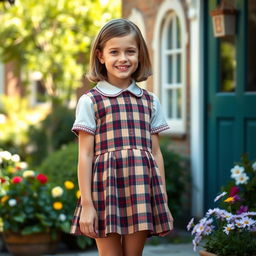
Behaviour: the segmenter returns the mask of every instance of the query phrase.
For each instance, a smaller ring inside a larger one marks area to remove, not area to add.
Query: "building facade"
[[[255,51],[253,45],[256,39],[256,22],[255,18],[256,8],[256,2],[252,0],[243,1],[243,0],[230,1],[228,8],[233,8],[237,10],[235,35],[218,38],[214,37],[212,23],[211,10],[217,8],[220,1],[212,0],[150,0],[146,1],[130,0],[123,0],[122,12],[124,17],[129,19],[138,25],[142,32],[149,48],[153,66],[153,78],[147,81],[147,88],[157,94],[162,104],[166,117],[171,128],[170,132],[163,135],[171,139],[171,147],[183,154],[189,156],[192,176],[192,215],[201,216],[203,212],[211,203],[223,184],[230,178],[230,170],[235,162],[239,161],[241,154],[247,152],[252,160],[256,158],[256,126],[256,108]]]

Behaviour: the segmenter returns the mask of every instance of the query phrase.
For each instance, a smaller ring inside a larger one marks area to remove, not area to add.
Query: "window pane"
[[[168,49],[172,49],[173,47],[173,19],[171,19],[171,20],[168,27],[168,38],[167,47]]]
[[[174,56],[170,55],[168,57],[168,61],[167,76],[167,82],[170,83],[168,84],[173,83],[173,57]]]
[[[236,79],[235,75],[236,69],[236,52],[235,41],[235,37],[225,37],[219,39],[220,47],[220,77],[220,87],[219,91],[224,92],[231,92],[235,91],[236,83]]]
[[[167,114],[168,118],[173,118],[173,112],[172,114],[173,110],[172,106],[173,102],[173,90],[168,90],[168,95],[167,106],[168,112]]]
[[[176,34],[177,39],[176,43],[176,47],[179,48],[181,47],[181,38],[180,25],[180,21],[178,17],[176,19],[177,24],[176,22],[177,26],[176,32],[177,36]]]
[[[181,54],[177,54],[177,64],[176,62],[177,66],[177,70],[176,68],[177,72],[177,83],[180,83],[181,81]]]
[[[182,103],[181,92],[181,88],[180,88],[178,89],[177,90],[177,118],[181,118]]]
[[[248,45],[247,44],[248,54],[248,73],[247,71],[248,77],[248,81],[246,91],[256,91],[256,46],[255,48],[256,42],[256,1],[254,0],[249,0],[248,3],[248,41],[247,39]]]

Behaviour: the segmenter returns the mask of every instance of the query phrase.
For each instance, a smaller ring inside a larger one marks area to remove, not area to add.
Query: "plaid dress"
[[[115,97],[109,97],[100,92],[96,87],[86,93],[92,100],[96,118],[95,143],[95,153],[93,161],[92,174],[92,195],[93,203],[98,215],[98,228],[99,237],[105,237],[110,233],[117,233],[121,235],[128,234],[144,230],[150,230],[149,236],[155,235],[159,235],[163,236],[169,233],[173,228],[173,220],[167,205],[161,178],[159,170],[152,154],[152,146],[151,135],[167,128],[161,126],[159,130],[152,131],[150,124],[152,109],[153,96],[144,89],[141,97],[137,96],[128,91],[124,91]],[[79,198],[72,222],[71,234],[83,235],[79,227],[79,221],[82,207]],[[75,127],[74,130],[85,130],[81,127]],[[86,131],[93,133],[89,130]]]

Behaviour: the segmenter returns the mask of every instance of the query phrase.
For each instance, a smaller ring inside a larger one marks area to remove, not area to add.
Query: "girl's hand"
[[[80,228],[81,232],[88,236],[92,238],[94,238],[98,237],[98,219],[96,211],[93,205],[88,205],[86,206],[82,206],[82,212],[81,210],[80,220],[79,225],[80,223]]]

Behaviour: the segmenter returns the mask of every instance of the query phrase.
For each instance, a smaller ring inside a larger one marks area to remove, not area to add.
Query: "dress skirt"
[[[138,231],[149,230],[149,236],[155,235],[164,236],[168,234],[173,228],[173,220],[167,205],[161,178],[159,170],[153,157],[151,152],[139,149],[123,149],[104,153],[95,156],[92,171],[92,197],[94,206],[98,215],[98,229],[99,237],[106,237],[111,233],[117,233],[121,235],[130,234]],[[79,221],[82,207],[79,199],[76,207],[71,229],[71,233],[77,235],[83,235],[79,227]]]

